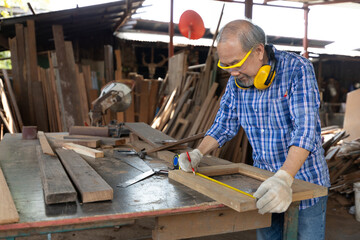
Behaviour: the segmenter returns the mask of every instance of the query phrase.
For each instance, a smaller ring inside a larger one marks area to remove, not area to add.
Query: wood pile
[[[16,36],[8,40],[11,53],[12,71],[2,70],[2,78],[0,82],[0,93],[1,97],[0,106],[0,121],[10,133],[21,132],[23,126],[37,126],[38,130],[46,132],[59,132],[68,131],[70,127],[75,125],[82,126],[91,124],[88,114],[92,106],[93,101],[99,96],[101,86],[115,80],[129,85],[133,90],[133,101],[131,107],[124,113],[107,113],[104,117],[103,125],[109,124],[111,120],[132,122],[139,121],[150,123],[154,117],[156,109],[157,95],[161,82],[157,80],[148,80],[137,74],[130,75],[130,79],[123,79],[122,75],[121,56],[119,49],[113,50],[112,46],[104,45],[104,54],[105,78],[98,82],[96,74],[89,65],[80,64],[75,62],[74,50],[71,41],[65,41],[62,25],[53,25],[52,28],[54,40],[55,50],[37,53],[36,42],[35,24],[33,20],[28,20],[25,25],[16,23]],[[38,66],[38,54],[46,56],[49,64],[48,69]],[[115,57],[116,63],[112,62]]]
[[[170,94],[166,95],[163,103],[155,118],[151,124],[152,127],[159,130],[176,139],[181,139],[205,132],[211,127],[213,123],[220,105],[221,98],[225,89],[221,90],[218,82],[215,82],[216,76],[216,67],[210,68],[213,64],[208,67],[208,60],[206,64],[200,66],[200,71],[195,72],[193,67],[183,67],[182,64],[186,58],[186,54],[180,53],[169,59],[169,63],[176,62],[179,68],[175,68],[169,67],[169,81],[171,82],[171,76],[175,75],[176,84],[168,84],[174,87]],[[235,162],[246,162],[246,158],[248,151],[248,141],[243,129],[240,129],[237,135],[222,147],[212,152],[211,155]],[[200,140],[188,146],[195,148],[200,142]],[[159,97],[163,95],[160,90]],[[226,78],[230,77],[227,74]]]
[[[327,162],[329,170],[331,187],[329,195],[333,195],[338,202],[344,206],[354,205],[352,193],[354,192],[353,185],[356,182],[360,182],[360,139],[356,139],[351,141],[347,141],[346,135],[344,130],[335,127],[332,130],[326,129],[322,131],[323,135],[332,135],[323,145],[327,150],[325,154],[325,158]]]

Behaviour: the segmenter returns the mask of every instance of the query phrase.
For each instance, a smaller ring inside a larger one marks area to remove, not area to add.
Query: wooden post
[[[307,3],[304,3],[304,32],[303,45],[304,51],[303,56],[307,58],[309,58],[308,47],[308,18],[309,10],[310,10]]]
[[[174,54],[173,40],[174,32],[173,14],[174,4],[174,0],[170,0],[170,14],[169,31],[169,51],[168,56],[169,58],[173,56]]]
[[[253,6],[253,0],[245,0],[245,17],[249,19],[252,19],[252,14],[253,10],[252,12]]]

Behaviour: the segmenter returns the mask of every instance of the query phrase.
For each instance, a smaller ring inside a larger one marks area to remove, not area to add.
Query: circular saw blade
[[[132,99],[131,92],[129,92],[129,93],[122,97],[121,101],[118,102],[110,107],[111,111],[116,112],[124,112],[131,104]]]

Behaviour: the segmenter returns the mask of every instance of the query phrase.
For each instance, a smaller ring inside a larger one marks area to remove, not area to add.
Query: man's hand
[[[192,167],[196,170],[203,156],[203,154],[197,149],[192,150],[194,151],[188,152],[191,159],[191,165],[186,152],[179,155],[179,164],[181,169],[186,172],[192,172]]]
[[[273,213],[280,213],[285,212],[288,208],[292,200],[292,191],[291,186],[293,182],[294,178],[290,174],[285,171],[280,169],[275,175],[269,178],[261,184],[257,191],[252,195],[258,199],[256,205],[259,210],[259,213],[262,214],[270,212]]]

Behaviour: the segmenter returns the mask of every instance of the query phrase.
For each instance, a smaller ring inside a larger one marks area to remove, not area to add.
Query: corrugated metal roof
[[[10,18],[2,18],[0,21],[0,33],[3,39],[15,36],[15,24],[22,24],[26,25],[26,21],[30,19],[35,20],[37,44],[41,46],[48,45],[50,40],[52,42],[52,25],[62,25],[63,27],[66,40],[71,40],[77,37],[86,37],[93,36],[97,34],[111,34],[128,19],[136,10],[142,6],[144,0],[122,0],[114,2],[90,6],[51,12],[37,14]]]

